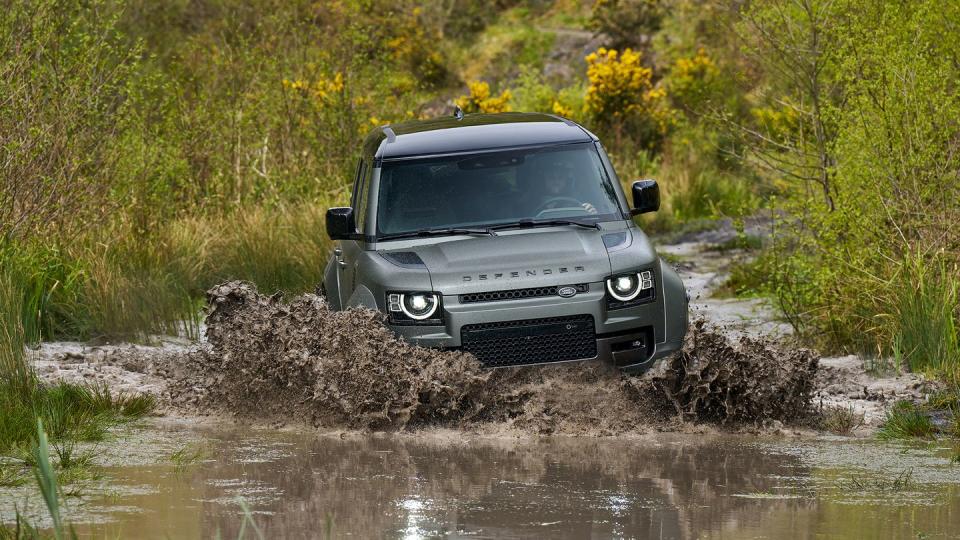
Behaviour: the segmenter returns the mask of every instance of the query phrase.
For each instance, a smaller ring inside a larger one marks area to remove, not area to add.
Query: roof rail
[[[386,143],[392,143],[396,141],[396,135],[392,128],[388,126],[383,127],[383,131],[386,136]]]

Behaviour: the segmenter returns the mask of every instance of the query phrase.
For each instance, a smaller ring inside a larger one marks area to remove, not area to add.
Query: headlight
[[[651,271],[647,270],[636,273],[618,275],[607,279],[606,283],[607,291],[614,300],[618,302],[629,302],[635,300],[645,291],[650,291],[652,294],[653,284],[653,276]]]
[[[440,321],[440,298],[438,294],[433,292],[390,292],[388,296],[388,309],[391,321],[396,323],[413,322],[431,323]]]

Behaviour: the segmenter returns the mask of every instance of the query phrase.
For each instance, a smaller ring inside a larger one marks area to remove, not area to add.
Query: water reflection
[[[107,472],[119,484],[151,486],[150,492],[121,498],[123,507],[111,510],[110,500],[95,501],[117,521],[94,528],[98,536],[115,534],[148,537],[236,537],[241,521],[236,499],[243,496],[267,538],[320,537],[330,525],[335,536],[418,538],[441,536],[586,538],[611,536],[648,538],[837,536],[856,538],[873,533],[884,536],[913,536],[918,532],[960,532],[960,499],[953,486],[935,487],[938,503],[904,506],[899,494],[862,503],[846,501],[842,492],[825,499],[821,493],[836,483],[797,452],[782,451],[741,438],[673,436],[636,441],[592,439],[553,439],[522,441],[433,437],[325,437],[240,430],[211,436],[215,459],[180,474],[165,466],[115,469]]]

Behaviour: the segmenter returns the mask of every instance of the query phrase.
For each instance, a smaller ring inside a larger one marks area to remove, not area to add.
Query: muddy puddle
[[[322,435],[306,431],[257,430],[246,427],[153,426],[139,435],[154,454],[133,456],[125,465],[104,461],[101,478],[67,497],[68,515],[83,537],[236,538],[244,517],[238,500],[243,500],[266,538],[319,538],[328,530],[336,537],[381,538],[472,537],[532,537],[747,538],[825,537],[834,538],[905,537],[943,538],[960,536],[960,468],[950,465],[946,449],[887,444],[861,440],[791,440],[720,435],[662,434],[632,438],[551,437],[534,439],[467,437],[451,431],[369,436],[354,434]],[[175,464],[170,457],[176,449],[201,444],[205,455],[192,464]],[[21,493],[16,504],[40,516],[38,498]],[[9,520],[12,492],[0,494],[0,512]]]

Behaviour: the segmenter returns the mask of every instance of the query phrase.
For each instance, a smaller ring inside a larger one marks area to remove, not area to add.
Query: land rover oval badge
[[[570,286],[560,287],[557,291],[558,295],[564,298],[569,298],[575,296],[577,293],[577,288]]]

